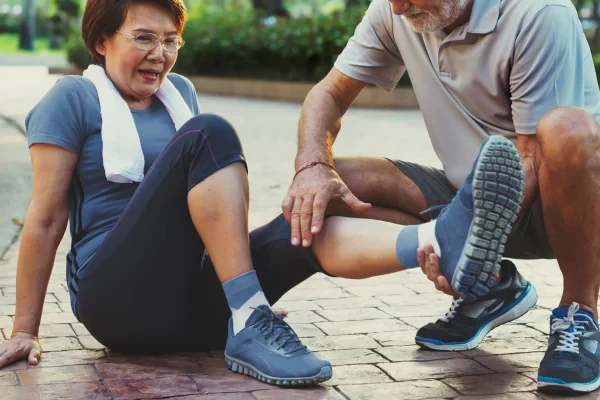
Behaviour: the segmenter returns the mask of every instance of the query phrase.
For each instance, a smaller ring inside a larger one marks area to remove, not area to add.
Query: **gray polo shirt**
[[[458,188],[467,176],[481,144],[487,136],[498,134],[516,140],[517,134],[535,134],[538,121],[547,111],[560,106],[574,106],[586,108],[600,121],[600,93],[591,54],[575,9],[569,0],[475,0],[470,21],[448,35],[442,31],[422,34],[413,32],[403,17],[394,15],[388,0],[373,0],[364,18],[335,64],[335,68],[347,76],[379,86],[388,91],[392,91],[404,73],[408,71],[434,148],[450,181]]]

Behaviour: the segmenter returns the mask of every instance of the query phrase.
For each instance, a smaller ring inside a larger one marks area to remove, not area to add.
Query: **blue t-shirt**
[[[110,182],[106,178],[103,165],[101,129],[102,123],[98,95],[94,84],[88,79],[78,76],[67,76],[60,79],[29,113],[25,121],[29,146],[38,143],[53,144],[76,153],[80,156],[72,180],[69,203],[69,221],[72,239],[71,250],[67,257],[67,281],[71,295],[76,287],[73,276],[77,271],[81,272],[86,263],[99,247],[106,235],[119,218],[139,185],[138,183],[127,184]],[[131,110],[140,139],[142,149],[145,159],[145,174],[176,132],[173,122],[165,107],[158,98],[154,97],[153,105],[147,110]],[[167,77],[179,91],[190,108],[193,115],[199,115],[199,110],[196,92],[191,82],[185,77],[171,73]],[[71,302],[74,306],[74,295]]]

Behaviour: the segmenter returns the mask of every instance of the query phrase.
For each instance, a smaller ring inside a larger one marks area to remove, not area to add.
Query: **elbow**
[[[53,241],[54,242],[60,242],[65,234],[68,220],[68,215],[67,210],[51,213],[40,213],[39,211],[30,208],[27,213],[24,224],[23,235],[27,236],[31,235],[35,237],[42,237]]]

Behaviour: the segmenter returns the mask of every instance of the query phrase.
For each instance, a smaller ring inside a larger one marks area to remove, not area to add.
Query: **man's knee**
[[[542,157],[547,166],[563,169],[581,168],[593,160],[600,150],[600,126],[593,115],[585,109],[572,107],[562,107],[551,110],[541,118],[537,126],[536,134],[540,148]]]

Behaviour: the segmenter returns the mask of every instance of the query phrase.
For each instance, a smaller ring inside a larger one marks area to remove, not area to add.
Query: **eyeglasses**
[[[152,50],[156,45],[160,41],[164,50],[170,53],[175,53],[184,45],[184,41],[180,36],[173,35],[160,38],[156,35],[152,33],[141,33],[137,35],[131,35],[117,30],[116,32],[134,41],[136,47],[141,50],[148,51]]]

